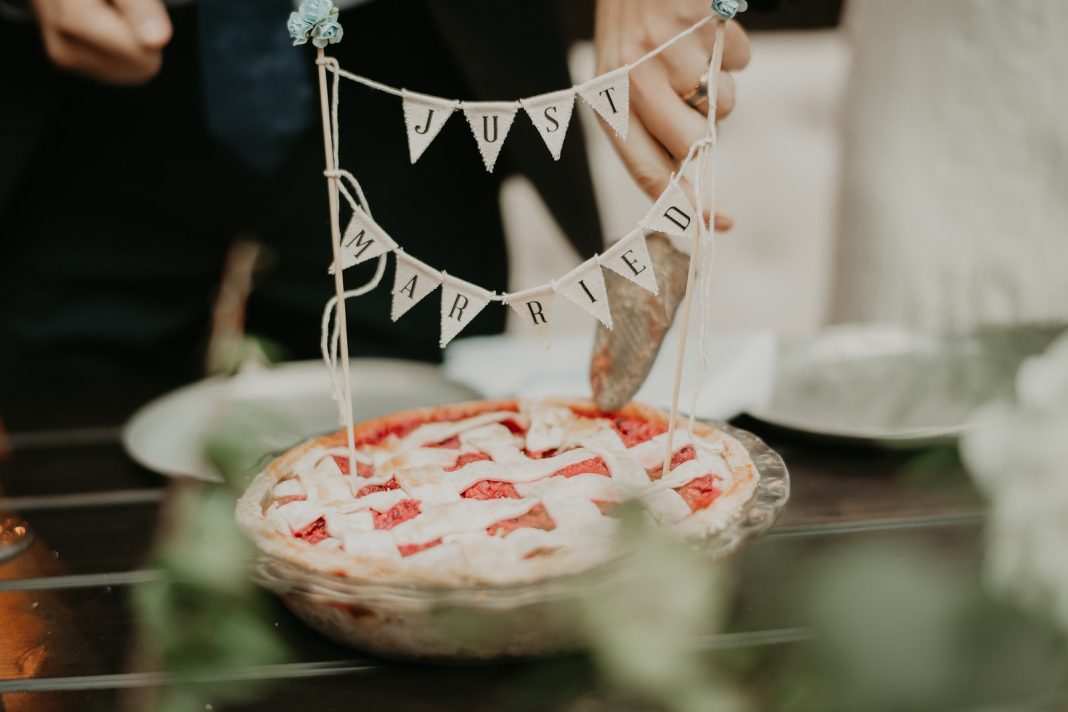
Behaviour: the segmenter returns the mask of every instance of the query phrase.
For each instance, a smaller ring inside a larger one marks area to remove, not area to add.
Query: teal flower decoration
[[[291,13],[287,22],[287,28],[295,46],[305,44],[310,37],[313,45],[320,48],[339,42],[343,35],[343,29],[337,20],[338,8],[334,6],[331,0],[303,0],[297,11]]]
[[[728,20],[734,18],[737,13],[746,11],[748,7],[747,0],[712,0],[711,9],[723,19]]]

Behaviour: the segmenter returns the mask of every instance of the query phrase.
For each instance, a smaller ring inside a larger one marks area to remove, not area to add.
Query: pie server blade
[[[614,328],[610,330],[602,324],[598,324],[590,367],[590,381],[595,401],[601,410],[614,411],[628,403],[641,387],[650,372],[665,336],[685,295],[689,257],[673,247],[667,237],[660,232],[647,237],[646,242],[659,288],[659,295],[654,295],[623,277],[608,270],[604,271],[608,299],[612,310]]]

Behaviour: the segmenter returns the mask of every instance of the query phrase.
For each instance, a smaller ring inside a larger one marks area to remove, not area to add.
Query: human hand
[[[670,176],[695,142],[707,134],[707,101],[695,109],[681,98],[690,93],[707,71],[715,34],[715,23],[709,23],[655,57],[632,69],[630,73],[630,104],[632,111],[626,141],[608,132],[625,164],[640,187],[654,199],[667,187]],[[632,62],[710,14],[709,0],[598,0],[596,9],[595,42],[598,75]],[[749,40],[736,21],[726,23],[722,71],[718,84],[716,118],[721,119],[733,109],[735,100],[734,81],[728,71],[742,69],[749,63]],[[731,218],[716,214],[716,228],[721,230],[730,228]]]
[[[172,32],[170,20],[161,0],[32,0],[33,9],[39,24],[46,51],[52,62],[62,69],[109,84],[132,85],[144,83],[157,74],[162,64],[162,48],[169,42]]]

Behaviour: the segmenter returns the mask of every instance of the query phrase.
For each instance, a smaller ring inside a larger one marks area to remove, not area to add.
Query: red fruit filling
[[[447,449],[459,449],[461,446],[459,435],[455,435],[447,439],[436,443],[429,443],[424,446],[426,447],[440,448]]]
[[[457,458],[453,465],[444,469],[445,472],[450,472],[458,470],[472,462],[479,461],[492,460],[492,456],[482,451],[475,451],[473,452],[461,453]]]
[[[397,546],[402,557],[406,557],[424,550],[440,545],[443,541],[440,537],[434,540],[420,544],[409,544]]]
[[[512,434],[519,435],[524,435],[527,431],[527,427],[516,420],[509,419],[501,422]]]
[[[610,472],[607,465],[602,458],[598,456],[565,467],[553,473],[553,476],[572,477],[581,474],[594,474],[610,476]]]
[[[362,488],[357,492],[356,497],[361,497],[378,492],[399,489],[400,486],[395,477],[391,477],[388,481],[382,484],[373,485],[369,485]]]
[[[680,465],[686,462],[696,459],[696,453],[695,449],[692,445],[688,445],[674,452],[670,462],[669,471],[673,470]],[[659,480],[663,472],[662,464],[646,470],[651,480]]]
[[[697,478],[674,490],[687,502],[692,512],[707,508],[722,492],[713,485],[713,478],[711,474]]]
[[[349,475],[349,459],[347,455],[332,455],[333,458],[343,475]],[[362,477],[370,477],[374,474],[374,470],[373,466],[361,462],[357,462],[357,474]]]
[[[301,530],[294,533],[295,537],[306,541],[311,544],[316,544],[329,537],[329,535],[326,529],[325,517],[321,517],[316,520]]]
[[[409,434],[421,425],[436,422],[454,422],[473,417],[492,410],[506,410],[517,411],[518,405],[493,402],[465,407],[447,407],[428,412],[424,412],[405,421],[384,423],[375,429],[362,433],[356,440],[356,446],[377,445],[392,436],[400,438]],[[345,443],[346,433],[342,430],[334,435],[330,442],[339,446]]]
[[[608,516],[613,516],[614,511],[620,505],[616,502],[595,500],[592,502],[596,505],[603,515]]]
[[[619,435],[623,441],[625,446],[629,448],[648,440],[667,431],[667,424],[658,422],[652,422],[636,416],[627,416],[601,411],[586,410],[579,408],[571,408],[572,412],[581,417],[609,420],[613,428]]]
[[[281,506],[288,503],[296,501],[303,501],[307,499],[307,495],[290,495],[286,496],[279,497],[274,501],[277,505]]]
[[[543,505],[539,503],[526,513],[518,517],[498,522],[487,528],[487,533],[493,537],[499,532],[504,536],[520,528],[534,528],[548,531],[555,528],[555,523]]]
[[[374,509],[370,510],[372,514],[375,529],[389,530],[401,523],[420,515],[419,501],[412,499],[407,499],[401,501],[385,512],[380,512]]]
[[[523,451],[526,456],[531,459],[542,459],[554,456],[560,452],[555,448],[550,448],[550,449],[538,451],[531,451],[524,449]]]
[[[521,498],[515,487],[512,483],[490,480],[483,480],[468,488],[460,494],[464,498],[482,500],[486,500],[506,498],[519,499]]]

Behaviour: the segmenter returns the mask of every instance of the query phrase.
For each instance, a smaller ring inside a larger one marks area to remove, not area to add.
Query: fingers
[[[674,168],[671,158],[660,144],[651,137],[640,121],[630,121],[626,142],[621,140],[612,132],[608,132],[619,154],[631,175],[642,190],[654,200],[666,189]]]
[[[164,6],[160,0],[114,0],[114,4],[142,46],[148,49],[160,49],[170,40],[172,32],[171,22]]]
[[[106,83],[119,84],[136,84],[145,82],[158,72],[162,61],[161,47],[169,40],[171,29],[169,20],[159,0],[120,0],[122,8],[102,0],[39,0],[34,4],[48,56],[59,67]]]
[[[635,116],[645,127],[651,136],[662,145],[673,156],[678,159],[685,157],[693,144],[707,134],[706,119],[682,100],[672,87],[663,63],[649,62],[631,72],[631,104]]]
[[[737,22],[732,20],[725,25],[725,37],[723,61],[723,69],[729,71],[735,71],[743,69],[747,66],[750,60],[750,45],[749,40],[745,32]]]

